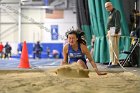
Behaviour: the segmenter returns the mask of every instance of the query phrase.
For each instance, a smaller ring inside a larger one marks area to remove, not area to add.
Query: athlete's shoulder
[[[63,50],[68,50],[69,43],[68,45],[68,43],[64,45]]]

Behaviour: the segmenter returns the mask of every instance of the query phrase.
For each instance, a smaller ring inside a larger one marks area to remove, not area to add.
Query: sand
[[[79,73],[79,71],[77,71],[82,69],[80,68],[74,68],[76,67],[69,68],[69,66],[65,66],[64,67],[60,67],[55,69],[45,70],[24,70],[4,71],[0,71],[0,93],[140,93],[140,77],[130,72],[122,72],[108,73],[107,75],[101,76],[97,75],[94,71],[90,71],[84,70],[81,72],[86,73],[84,72],[88,73],[85,75],[79,74],[77,77],[76,75],[72,76],[72,74],[75,70],[76,69],[76,73]],[[65,70],[64,73],[66,73],[66,71],[69,71],[71,75],[66,75],[62,73],[62,69]],[[71,69],[71,72],[68,70],[66,70],[67,68]]]

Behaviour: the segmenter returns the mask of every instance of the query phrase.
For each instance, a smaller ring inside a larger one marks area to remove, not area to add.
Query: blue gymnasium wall
[[[47,47],[51,48],[50,49],[50,54],[51,54],[53,50],[58,50],[59,52],[59,58],[63,58],[62,53],[63,47],[63,43],[41,43],[41,45],[43,48],[43,50],[41,56],[43,58],[48,58],[47,53]],[[32,57],[33,55],[33,47],[34,43],[25,43],[27,44],[28,52],[29,57]],[[18,45],[18,49],[20,50],[21,44],[20,42]]]

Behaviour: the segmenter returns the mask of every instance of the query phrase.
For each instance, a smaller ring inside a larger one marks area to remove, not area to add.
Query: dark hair
[[[79,30],[73,30],[66,32],[66,38],[67,36],[67,39],[69,34],[73,34],[76,35],[77,39],[78,37],[78,42],[83,44],[86,45],[86,42],[83,38],[85,34],[85,33]]]

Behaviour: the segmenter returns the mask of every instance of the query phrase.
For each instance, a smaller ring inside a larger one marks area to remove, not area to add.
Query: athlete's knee
[[[80,59],[76,62],[83,67],[85,69],[87,69],[87,67],[83,60]]]

